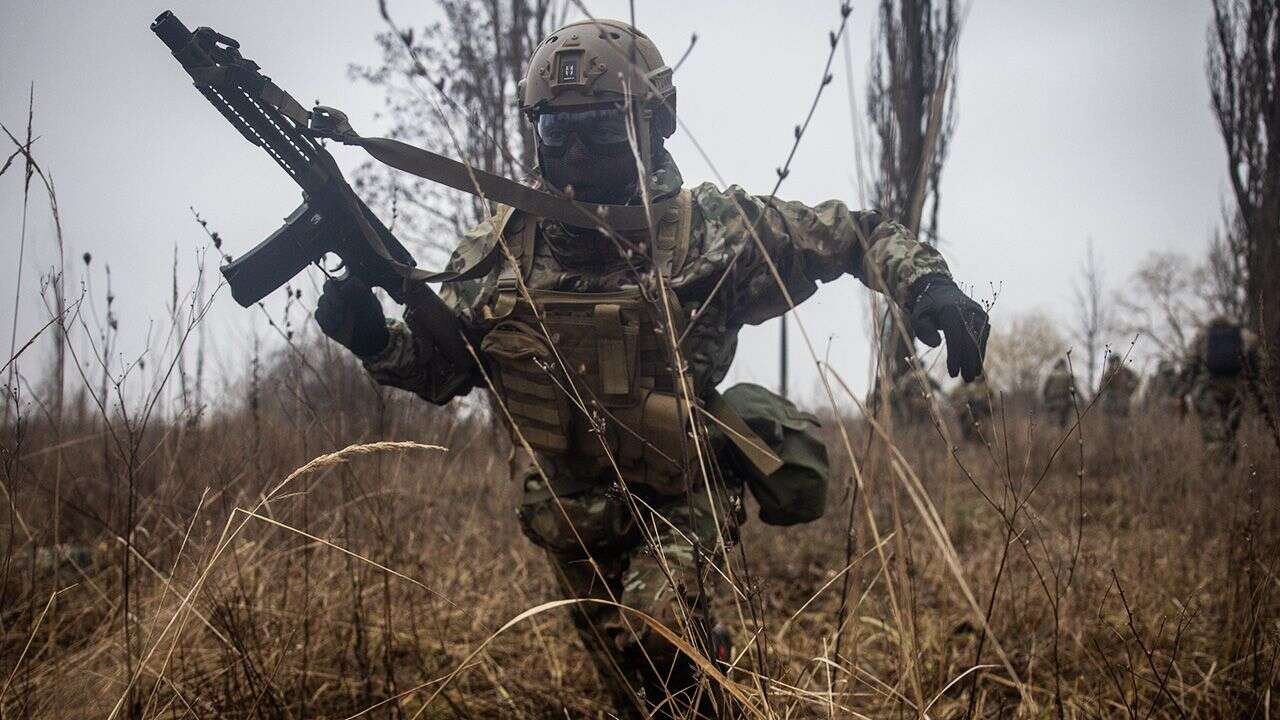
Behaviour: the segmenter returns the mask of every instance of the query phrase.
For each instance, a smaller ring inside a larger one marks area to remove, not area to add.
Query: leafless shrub
[[[1012,315],[993,330],[988,342],[984,374],[993,386],[1024,403],[1032,401],[1036,397],[1042,375],[1049,366],[1066,352],[1069,345],[1060,332],[1058,320],[1041,309]]]
[[[1095,253],[1092,238],[1087,243],[1086,255],[1073,286],[1073,303],[1074,313],[1071,337],[1085,359],[1085,377],[1089,388],[1096,388],[1100,369],[1108,337],[1114,328],[1114,313],[1106,285],[1104,271]]]
[[[455,139],[469,163],[480,169],[519,179],[533,174],[534,150],[530,127],[520,119],[515,96],[517,83],[524,77],[528,58],[537,43],[564,19],[566,2],[554,0],[510,0],[506,2],[471,0],[436,0],[444,20],[422,28],[400,28],[392,24],[386,2],[380,5],[390,28],[376,37],[384,58],[377,66],[352,65],[352,77],[382,88],[386,97],[382,118],[391,122],[386,135],[420,146],[455,151]],[[424,250],[441,250],[441,238],[453,238],[485,219],[483,210],[474,196],[446,189],[423,179],[409,178],[372,160],[360,166],[354,185],[371,204],[391,217],[392,229]]]

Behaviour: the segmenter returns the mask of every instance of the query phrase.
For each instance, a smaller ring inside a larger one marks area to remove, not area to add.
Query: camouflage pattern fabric
[[[951,276],[946,263],[934,248],[919,243],[906,229],[872,211],[856,212],[834,199],[812,207],[797,202],[770,202],[733,185],[725,191],[704,183],[691,190],[692,206],[687,255],[665,277],[687,329],[681,348],[697,395],[704,400],[724,378],[735,355],[740,328],[779,316],[789,307],[767,263],[771,259],[794,303],[803,302],[821,285],[849,273],[902,304],[912,283],[927,275]],[[517,442],[512,469],[526,490],[521,515],[524,533],[547,550],[564,591],[571,596],[614,596],[677,628],[710,626],[706,569],[695,562],[694,540],[708,557],[716,557],[713,515],[723,521],[740,520],[741,488],[721,491],[723,507],[713,510],[698,479],[688,493],[662,495],[647,487],[629,487],[633,496],[646,498],[665,520],[646,509],[636,513],[614,488],[619,476],[608,469],[591,478],[576,475],[565,458],[539,451],[531,458]],[[656,274],[645,256],[622,251],[620,242],[591,231],[539,220],[523,280],[530,289],[588,293],[607,292],[653,283]],[[378,382],[413,392],[438,405],[486,383],[478,368],[449,366],[428,338],[414,336],[405,323],[392,319],[388,347],[364,366]],[[621,695],[628,685],[652,686],[654,665],[673,664],[673,649],[638,627],[626,628],[617,613],[597,604],[580,608],[577,621],[602,673]],[[492,225],[465,234],[448,267],[464,279],[443,283],[441,295],[478,334],[484,332],[483,309],[493,296],[507,255],[493,252],[496,240]],[[683,180],[669,154],[663,153],[650,180],[658,198],[679,193]],[[642,542],[641,527],[656,537],[656,544]],[[634,247],[648,239],[627,237]]]
[[[709,604],[718,576],[714,566],[721,562],[724,550],[737,541],[737,528],[743,517],[740,486],[714,493],[714,504],[705,488],[692,488],[686,496],[660,498],[637,487],[629,497],[616,487],[598,486],[568,497],[547,497],[545,484],[536,473],[525,475],[526,495],[539,499],[523,504],[519,516],[524,533],[545,551],[565,598],[588,598],[620,603],[648,615],[684,637],[698,639],[708,657],[716,657],[707,637],[716,625]],[[599,602],[575,605],[572,617],[585,647],[590,651],[619,709],[629,708],[639,718],[637,702],[647,708],[665,702],[669,709],[658,717],[687,717],[687,709],[695,703],[697,675],[691,662],[636,615]],[[712,699],[708,697],[698,706],[704,713]]]
[[[1246,392],[1243,378],[1205,378],[1195,384],[1191,392],[1191,403],[1199,421],[1201,435],[1209,455],[1215,459],[1233,461],[1236,453],[1236,436],[1242,421]]]
[[[1139,385],[1139,379],[1136,373],[1120,361],[1119,357],[1113,355],[1104,374],[1099,390],[1101,409],[1106,416],[1117,418],[1125,418],[1129,416],[1133,397]]]
[[[1253,394],[1247,374],[1257,367],[1259,346],[1257,335],[1245,328],[1241,330],[1245,369],[1239,373],[1227,376],[1215,375],[1209,371],[1206,363],[1210,353],[1208,327],[1200,331],[1190,344],[1184,363],[1183,382],[1190,387],[1189,395],[1192,407],[1199,421],[1201,435],[1210,457],[1217,461],[1234,462],[1237,450],[1236,437],[1249,399]]]
[[[979,378],[971,383],[960,383],[952,392],[950,397],[954,410],[959,421],[963,438],[970,442],[981,442],[984,436],[990,437],[989,426],[992,415],[992,399],[991,390],[984,378]]]
[[[1166,414],[1182,418],[1186,413],[1186,395],[1187,389],[1179,375],[1177,368],[1170,361],[1160,361],[1156,371],[1147,382],[1143,392],[1142,403],[1147,413]]]
[[[1072,423],[1074,416],[1077,391],[1074,380],[1065,361],[1061,361],[1056,364],[1047,377],[1042,388],[1042,395],[1044,407],[1050,421],[1058,428],[1065,428]]]
[[[736,351],[738,331],[746,324],[759,324],[782,314],[789,309],[761,251],[768,253],[794,302],[799,303],[811,296],[821,284],[852,273],[872,289],[882,290],[902,304],[913,281],[929,274],[951,275],[945,261],[935,249],[916,240],[902,225],[885,220],[875,211],[852,212],[842,201],[828,201],[812,207],[796,202],[775,201],[772,205],[735,185],[723,191],[707,182],[692,189],[693,217],[688,254],[683,266],[673,271],[667,281],[681,302],[680,310],[692,326],[683,346],[696,386],[704,393],[724,379]],[[542,223],[526,283],[532,289],[574,292],[608,292],[636,284],[635,259],[622,256],[615,243],[590,231],[567,228],[555,223]],[[384,353],[366,363],[366,368],[381,383],[409,390],[439,404],[484,382],[473,370],[450,368],[436,360],[429,342],[416,342],[402,322],[390,322],[392,339]],[[493,292],[500,268],[494,268],[482,278],[444,284],[442,296],[456,306],[466,321],[478,322],[480,309]],[[491,232],[468,232],[448,267],[463,273],[470,263],[480,262],[492,246]],[[683,180],[669,154],[665,152],[652,179],[660,198],[679,192]]]
[[[931,398],[941,398],[941,387],[935,379],[926,372],[909,363],[901,374],[892,379],[886,398],[884,398],[883,383],[878,383],[871,399],[871,406],[878,412],[883,403],[887,402],[890,413],[894,423],[900,426],[908,426],[928,424],[932,422],[931,411]]]

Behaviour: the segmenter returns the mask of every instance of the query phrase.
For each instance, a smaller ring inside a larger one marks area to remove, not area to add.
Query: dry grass
[[[520,536],[514,515],[518,495],[506,477],[505,441],[480,412],[459,416],[371,388],[347,364],[316,351],[308,369],[284,356],[257,388],[253,406],[235,401],[197,423],[157,422],[140,437],[132,460],[107,438],[101,417],[67,424],[58,437],[40,422],[7,429],[5,489],[13,500],[4,526],[3,705],[5,717],[566,717],[606,717],[607,704],[562,607],[538,551]],[[749,522],[733,574],[762,623],[743,625],[723,590],[718,596],[744,655],[731,676],[764,717],[1001,716],[1266,717],[1276,678],[1276,457],[1268,439],[1253,428],[1239,467],[1224,471],[1206,464],[1192,426],[1143,418],[1119,425],[1086,416],[1084,448],[1069,441],[1040,479],[1060,436],[1011,414],[989,445],[948,453],[933,428],[898,429],[899,461],[873,441],[864,461],[846,589],[846,532],[851,496],[837,483],[829,516],[816,523],[786,530]],[[88,567],[47,562],[56,516],[60,541],[92,548]],[[439,444],[447,453],[394,442],[329,456],[338,447],[386,440]],[[854,423],[851,435],[862,450],[867,428]],[[128,521],[128,485],[134,486],[132,533]],[[984,620],[992,632],[977,658]],[[768,677],[766,707],[756,675]],[[325,395],[317,373],[335,378]]]
[[[253,359],[245,378],[209,408],[202,405],[198,368],[188,377],[185,360],[209,301],[201,281],[185,296],[175,280],[169,333],[144,369],[113,360],[114,319],[109,299],[97,321],[64,295],[62,269],[47,283],[61,369],[68,351],[80,386],[67,394],[60,370],[35,389],[9,362],[0,453],[5,509],[0,518],[0,718],[609,717],[611,709],[538,552],[517,530],[518,491],[507,478],[508,441],[483,407],[440,409],[373,386],[351,361],[294,335],[288,317],[267,319],[286,342],[279,356]],[[1260,422],[1247,427],[1240,464],[1226,468],[1205,457],[1193,424],[1162,416],[1117,422],[1086,414],[1082,436],[1042,427],[1028,413],[1006,407],[985,444],[952,450],[932,425],[883,433],[859,420],[826,423],[837,474],[827,518],[786,530],[750,522],[728,561],[716,601],[742,652],[731,671],[710,681],[740,695],[750,717],[1270,717],[1280,643],[1276,566],[1280,553],[1280,458]],[[26,145],[14,139],[17,159],[44,180]],[[837,402],[845,418],[856,416],[854,402]],[[52,182],[45,187],[56,220]]]

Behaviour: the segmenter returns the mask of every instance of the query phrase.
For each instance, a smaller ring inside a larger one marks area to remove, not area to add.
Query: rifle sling
[[[458,161],[393,139],[361,137],[351,128],[343,113],[334,112],[339,124],[317,134],[328,136],[342,143],[361,147],[377,160],[401,171],[521,210],[535,217],[550,219],[577,227],[595,227],[602,232],[631,232],[650,228],[650,218],[661,218],[672,202],[670,198],[653,202],[650,206],[579,203],[470,166]],[[307,128],[313,116],[295,98],[266,77],[255,73],[250,83],[241,70],[217,66],[204,68],[187,68],[198,85],[238,89],[250,98],[256,96],[286,117],[299,129]],[[435,272],[407,265],[391,257],[375,231],[361,213],[355,212],[355,221],[373,251],[407,281],[444,282],[466,279],[478,274],[475,268]],[[319,148],[321,157],[315,158],[338,176],[342,174],[330,155]],[[357,200],[348,185],[342,184],[352,200]]]
[[[340,142],[360,146],[376,159],[396,169],[521,210],[534,217],[545,218],[578,227],[595,226],[603,232],[627,232],[646,229],[650,226],[650,217],[662,217],[671,200],[656,201],[648,208],[641,205],[612,205],[581,203],[521,184],[510,179],[475,168],[453,159],[393,139],[361,137],[352,133],[338,136]]]

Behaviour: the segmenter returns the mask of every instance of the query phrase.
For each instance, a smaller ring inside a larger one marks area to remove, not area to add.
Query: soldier
[[[1162,415],[1169,415],[1180,418],[1186,415],[1185,393],[1186,389],[1176,365],[1171,360],[1163,359],[1158,362],[1155,373],[1150,377],[1144,389],[1142,401],[1146,412]]]
[[[951,401],[959,421],[962,435],[968,442],[982,442],[988,430],[992,412],[990,389],[984,376],[977,378],[973,383],[961,384],[954,388],[951,394]]]
[[[1042,386],[1042,401],[1050,420],[1057,428],[1066,428],[1071,424],[1075,411],[1077,389],[1066,358],[1060,358],[1053,367]]]
[[[886,379],[875,383],[867,398],[867,407],[874,413],[879,413],[883,407],[887,409],[895,427],[905,428],[932,423],[930,404],[932,398],[941,397],[941,385],[913,358],[908,358],[901,373],[890,379]]]
[[[1139,384],[1139,376],[1124,364],[1123,360],[1118,354],[1110,354],[1098,391],[1103,412],[1109,417],[1118,418],[1127,418],[1130,413],[1132,398]]]
[[[768,446],[786,463],[795,446],[825,474],[825,451],[810,433],[816,421],[770,393],[715,392],[733,360],[740,328],[780,316],[789,309],[770,262],[796,303],[810,297],[820,284],[850,273],[900,303],[921,341],[936,347],[946,338],[948,371],[969,381],[980,374],[989,325],[983,308],[958,289],[941,254],[877,211],[855,212],[834,199],[813,207],[754,196],[735,185],[722,190],[707,182],[688,190],[664,142],[676,129],[673,75],[648,37],[621,21],[580,21],[558,29],[536,47],[519,94],[520,109],[533,127],[540,188],[586,202],[653,205],[653,223],[646,233],[612,233],[606,218],[575,227],[500,206],[489,221],[464,236],[448,266],[456,280],[444,283],[440,294],[454,306],[481,362],[461,367],[442,358],[434,339],[398,320],[387,320],[370,289],[350,280],[326,282],[315,314],[322,331],[357,354],[375,379],[441,405],[475,387],[490,387],[514,440],[513,474],[524,490],[519,516],[524,533],[545,551],[565,597],[593,600],[575,606],[574,623],[623,712],[639,712],[661,702],[664,713],[683,716],[699,679],[692,662],[635,615],[609,603],[625,603],[688,637],[712,657],[727,657],[727,638],[714,622],[709,603],[716,571],[742,520],[742,478],[768,479],[780,460],[750,440],[751,428],[774,428]],[[698,407],[736,431],[702,432]],[[700,454],[708,449],[723,461],[705,474]]]
[[[1217,315],[1200,331],[1189,346],[1183,374],[1184,382],[1190,389],[1191,404],[1200,422],[1201,434],[1211,456],[1230,462],[1235,461],[1237,451],[1236,438],[1247,398],[1253,394],[1252,377],[1258,366],[1258,340],[1254,333],[1225,317]]]

